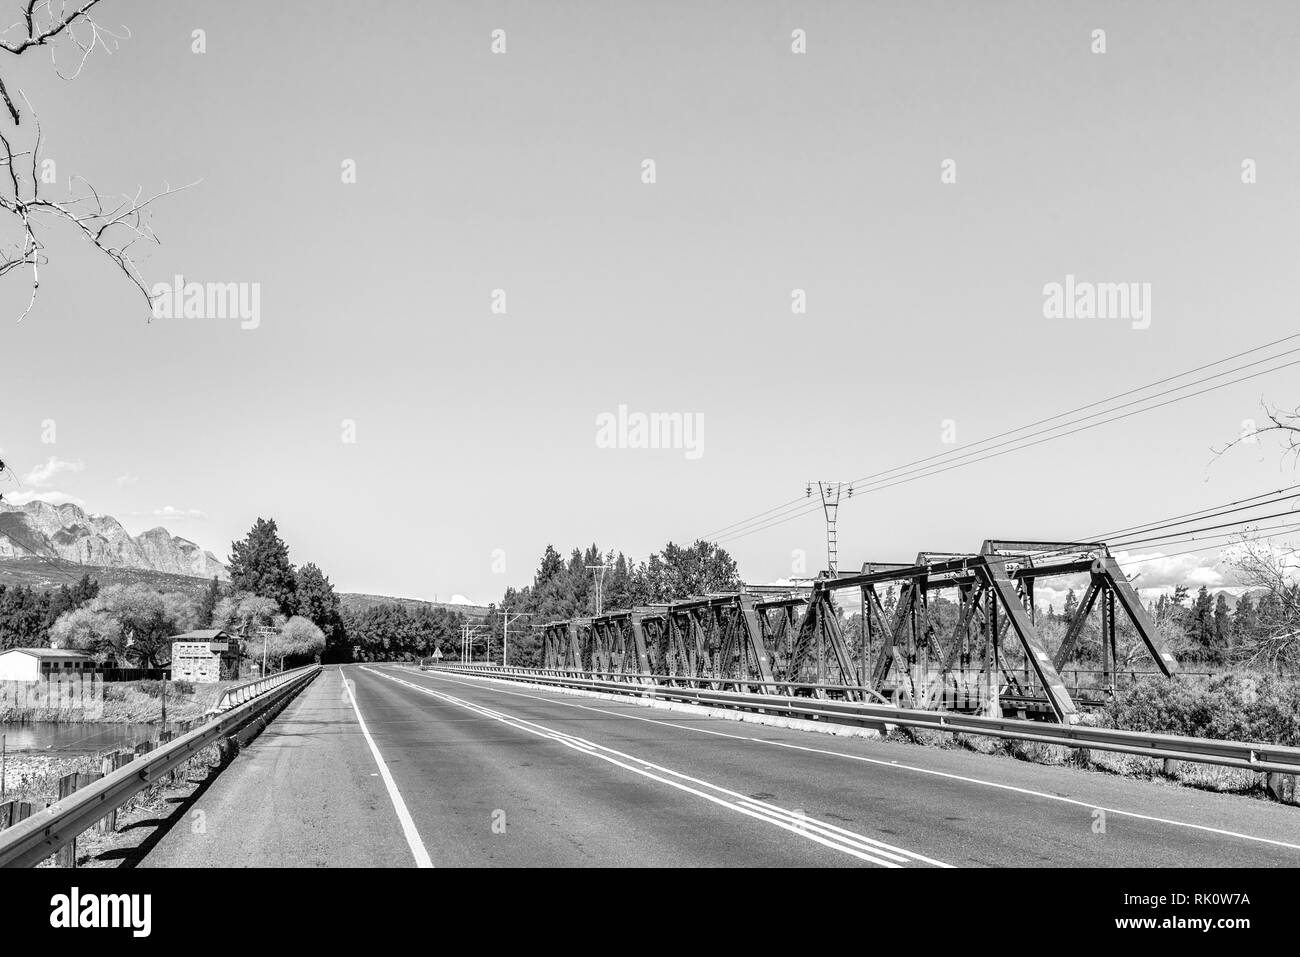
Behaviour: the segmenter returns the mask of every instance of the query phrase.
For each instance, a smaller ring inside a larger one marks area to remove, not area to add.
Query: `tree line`
[[[98,582],[85,575],[72,586],[63,585],[56,589],[39,590],[29,586],[7,586],[0,583],[0,651],[18,647],[42,647],[48,645],[50,629],[61,616],[97,596],[99,592]]]
[[[0,649],[50,645],[86,650],[102,662],[150,667],[166,665],[173,635],[197,628],[220,627],[243,638],[248,655],[281,663],[410,660],[431,656],[458,657],[465,616],[447,609],[393,602],[357,610],[345,609],[328,576],[314,562],[295,568],[274,520],[259,518],[244,538],[231,544],[229,583],[212,580],[200,596],[136,584],[101,587],[91,577],[53,589],[0,585]],[[702,540],[686,547],[670,542],[641,563],[595,545],[572,549],[566,559],[552,544],[545,547],[530,585],[509,588],[477,630],[474,657],[500,661],[504,632],[503,612],[510,613],[509,662],[524,666],[541,664],[540,624],[596,613],[596,576],[600,576],[603,611],[640,606],[740,588],[737,563],[722,547]],[[1251,553],[1239,570],[1248,590],[1232,605],[1225,594],[1179,587],[1146,605],[1163,639],[1182,662],[1213,670],[1242,665],[1280,672],[1300,668],[1300,591],[1283,560],[1270,553]],[[1078,594],[1071,588],[1060,613],[1052,606],[1038,617],[1048,648],[1059,642],[1078,607]],[[1148,654],[1124,615],[1118,617],[1117,630],[1121,667],[1139,667]],[[1100,631],[1094,620],[1085,627],[1074,660],[1101,663]],[[930,604],[930,626],[944,633],[957,623],[957,606],[938,596]],[[855,654],[862,626],[859,613],[842,621]],[[881,598],[888,615],[896,602],[892,587]]]
[[[485,641],[476,647],[476,655],[500,661],[505,628],[500,611],[513,616],[508,639],[508,663],[521,667],[542,665],[542,645],[538,626],[554,621],[596,614],[596,577],[600,574],[601,608],[606,611],[684,599],[693,595],[734,591],[741,585],[737,564],[727,551],[714,543],[699,540],[687,547],[670,542],[639,564],[621,552],[603,551],[594,543],[584,549],[573,547],[567,560],[551,545],[546,546],[531,584],[520,588],[508,587],[499,604],[490,605],[492,613],[485,625]],[[592,566],[603,566],[603,571],[594,570]]]

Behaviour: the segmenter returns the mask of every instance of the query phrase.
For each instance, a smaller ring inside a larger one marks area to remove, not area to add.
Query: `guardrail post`
[[[101,770],[101,776],[107,776],[118,768],[118,752],[112,752],[102,756],[100,764]],[[115,832],[117,821],[117,809],[113,809],[99,822],[98,829],[100,833],[106,834]]]
[[[74,838],[57,851],[55,863],[59,867],[76,867],[76,838]],[[60,779],[58,783],[58,799],[61,800],[67,797],[76,790],[76,773],[74,772]]]
[[[10,801],[0,805],[0,832],[30,817],[33,807],[31,803],[25,802]]]

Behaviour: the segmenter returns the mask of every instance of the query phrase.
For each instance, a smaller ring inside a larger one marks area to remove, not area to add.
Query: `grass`
[[[5,789],[3,801],[31,802],[34,812],[57,800],[59,780],[71,772],[96,772],[100,770],[100,756],[96,754],[8,754],[5,763]]]
[[[144,569],[82,565],[62,560],[55,562],[32,558],[6,558],[0,558],[0,584],[16,586],[28,585],[39,589],[56,588],[61,585],[75,583],[83,573],[98,581],[101,587],[117,584],[144,584],[161,591],[181,591],[198,598],[210,584],[211,578],[189,576]]]
[[[1172,774],[1165,774],[1162,760],[1115,752],[1077,748],[968,734],[899,728],[889,734],[887,739],[946,749],[961,749],[987,755],[1004,756],[1030,763],[1074,768],[1141,780],[1165,782],[1214,792],[1264,799],[1268,798],[1261,773],[1240,769],[1178,761]]]
[[[83,705],[65,708],[20,706],[8,696],[0,696],[0,723],[19,723],[43,721],[66,723],[137,723],[158,722],[161,717],[163,682],[154,680],[125,682],[107,682],[100,684],[101,694],[89,707]],[[213,683],[167,682],[167,715],[169,722],[185,720],[198,717],[215,706],[222,693],[237,682],[227,681]]]

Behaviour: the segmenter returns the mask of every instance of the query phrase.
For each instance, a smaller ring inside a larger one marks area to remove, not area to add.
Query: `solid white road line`
[[[430,868],[434,866],[405,803],[360,711],[351,685],[340,668],[339,673],[363,734],[379,768],[380,775],[386,787],[408,844],[418,868]]]
[[[369,668],[362,668],[368,672],[530,734],[557,742],[567,747],[751,818],[777,827],[824,846],[864,861],[886,867],[899,867],[905,864],[920,863],[943,867],[950,865],[784,808],[761,801],[712,783],[567,733]]]
[[[756,737],[740,735],[631,714],[613,711],[506,689],[498,685],[515,683],[485,676],[478,679],[454,679],[440,674],[436,678],[469,687],[484,687],[485,683],[501,693],[589,711],[671,727],[679,730],[705,734],[811,753],[837,757],[869,764],[963,782],[1071,805],[1124,817],[1300,851],[1300,844],[1256,836],[1214,827],[1113,808],[1082,800],[958,774],[848,753]]]

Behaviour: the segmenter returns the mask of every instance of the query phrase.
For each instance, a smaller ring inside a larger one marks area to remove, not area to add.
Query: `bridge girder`
[[[1058,722],[1074,722],[1078,710],[1059,674],[1078,647],[1088,617],[1099,600],[1102,608],[1103,656],[1109,674],[1116,655],[1114,634],[1117,613],[1125,613],[1163,675],[1175,674],[1178,662],[1163,644],[1134,589],[1104,544],[988,539],[978,553],[921,552],[913,564],[865,562],[860,572],[821,576],[806,585],[786,589],[773,586],[709,595],[553,623],[544,627],[544,664],[549,668],[621,675],[649,674],[735,682],[755,690],[779,689],[782,683],[799,684],[813,671],[811,684],[839,685],[850,699],[893,689],[914,704],[930,707],[941,698],[945,676],[979,661],[986,709],[998,709],[1001,684],[1021,695],[1020,683],[1003,658],[1003,641],[1011,635]],[[1036,622],[1033,598],[1035,581],[1088,573],[1089,588],[1056,653],[1049,653]],[[862,597],[862,633],[856,661],[842,628],[833,593],[856,588]],[[931,620],[930,597],[951,589],[957,592],[958,620],[941,635]],[[892,618],[883,606],[877,588],[888,583],[900,589]],[[938,678],[930,676],[931,657],[939,664]]]

